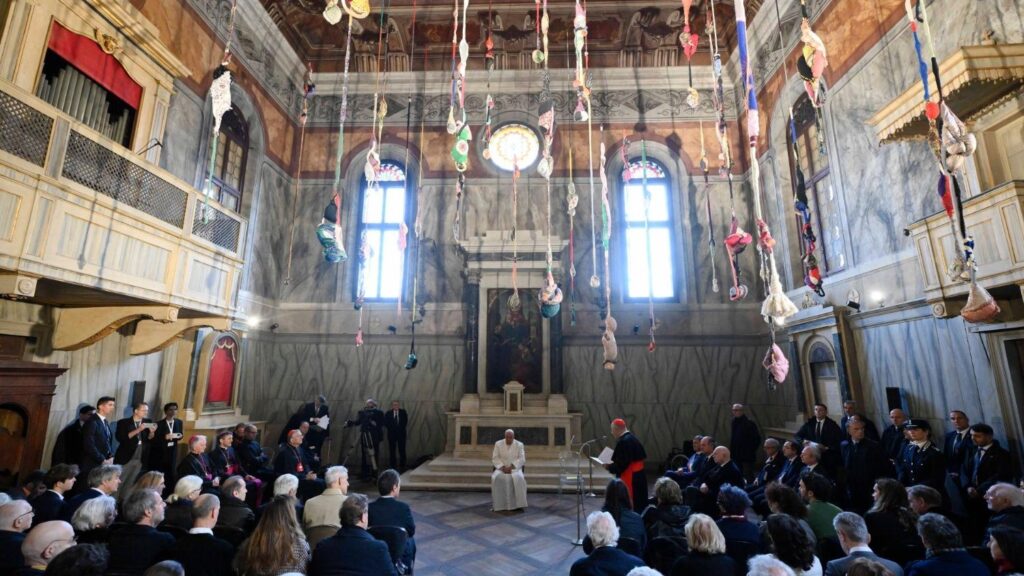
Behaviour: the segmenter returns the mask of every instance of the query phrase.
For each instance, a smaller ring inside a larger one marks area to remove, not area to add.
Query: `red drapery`
[[[96,42],[90,38],[74,33],[55,21],[51,28],[48,48],[69,62],[73,66],[122,100],[132,108],[137,110],[141,101],[142,87],[131,78],[123,67],[112,55],[106,54]]]
[[[221,403],[230,404],[232,397],[236,365],[234,357],[235,352],[234,347],[235,343],[233,339],[226,337],[219,340],[214,347],[210,368],[206,403]]]

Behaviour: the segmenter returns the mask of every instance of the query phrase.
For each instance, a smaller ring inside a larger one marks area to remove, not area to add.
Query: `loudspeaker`
[[[886,387],[886,396],[888,408],[887,412],[898,408],[904,410],[904,412],[908,412],[908,408],[904,392],[902,388],[894,387]]]

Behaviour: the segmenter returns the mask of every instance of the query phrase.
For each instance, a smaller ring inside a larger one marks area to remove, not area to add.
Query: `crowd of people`
[[[132,415],[111,425],[115,399],[103,396],[95,406],[83,406],[78,419],[60,432],[49,470],[33,472],[12,492],[0,494],[0,575],[215,576],[275,576],[289,574],[369,576],[411,574],[416,557],[415,524],[410,507],[399,499],[401,488],[399,471],[386,469],[375,476],[378,495],[372,502],[366,495],[349,492],[348,470],[343,466],[322,466],[319,448],[329,421],[321,397],[309,406],[312,417],[296,420],[292,429],[285,430],[273,458],[260,446],[258,427],[247,422],[217,433],[212,440],[198,434],[184,440],[176,403],[164,405],[164,418],[155,424],[148,419],[148,404],[133,405]],[[178,459],[177,443],[184,441],[188,451]]]
[[[840,423],[830,417],[827,405],[816,404],[813,415],[792,438],[763,438],[741,403],[732,406],[732,434],[728,446],[718,445],[713,437],[701,434],[692,438],[692,452],[680,466],[673,466],[654,482],[654,496],[644,504],[636,501],[637,492],[617,478],[608,483],[603,509],[587,516],[586,556],[572,565],[572,576],[728,575],[771,576],[999,576],[1024,573],[1024,482],[1012,467],[1009,453],[999,445],[991,425],[971,422],[963,410],[949,412],[951,431],[934,439],[929,421],[908,417],[901,408],[890,411],[890,424],[882,432],[851,402],[845,402]],[[764,460],[755,467],[759,447],[763,448]]]

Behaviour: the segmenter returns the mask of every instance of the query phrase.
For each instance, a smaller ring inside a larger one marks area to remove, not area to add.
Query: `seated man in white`
[[[505,438],[495,443],[492,455],[492,462],[495,469],[492,475],[492,488],[493,510],[498,511],[521,509],[527,507],[526,482],[522,470],[525,463],[525,450],[522,442],[515,440],[514,431],[510,429],[505,431]]]

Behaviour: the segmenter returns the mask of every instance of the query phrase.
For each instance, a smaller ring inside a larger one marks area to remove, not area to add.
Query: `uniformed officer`
[[[905,486],[920,485],[927,485],[944,494],[945,466],[945,459],[941,450],[930,441],[930,426],[927,420],[921,419],[912,419],[905,427],[911,440],[904,449],[903,456],[899,466],[899,479]]]

